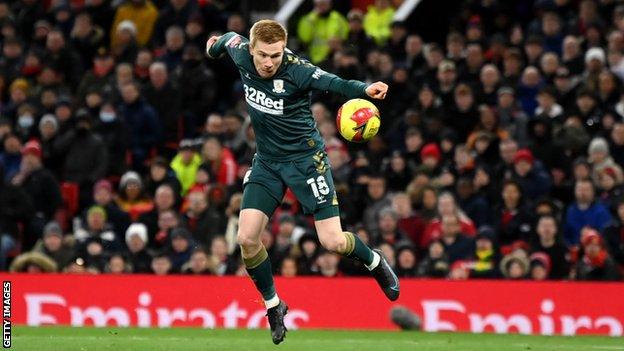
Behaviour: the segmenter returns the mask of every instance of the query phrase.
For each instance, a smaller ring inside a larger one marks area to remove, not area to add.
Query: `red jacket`
[[[231,151],[227,148],[223,148],[220,162],[216,168],[212,165],[214,171],[216,175],[216,182],[220,184],[228,186],[234,184],[237,178],[238,166]]]

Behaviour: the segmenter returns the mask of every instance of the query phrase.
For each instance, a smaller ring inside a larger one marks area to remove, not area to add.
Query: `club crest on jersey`
[[[274,81],[273,79],[273,84],[274,88],[271,90],[275,93],[283,93],[285,92],[284,87],[284,81],[280,79],[275,79]]]

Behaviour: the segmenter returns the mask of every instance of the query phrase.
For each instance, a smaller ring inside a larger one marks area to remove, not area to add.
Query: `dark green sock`
[[[368,265],[372,264],[374,256],[373,255],[373,251],[365,244],[360,240],[358,236],[350,232],[343,232],[346,238],[347,242],[347,247],[343,255],[349,258],[354,259]]]
[[[264,300],[267,301],[276,296],[276,295],[271,266],[267,251],[264,247],[254,257],[248,258],[243,258],[246,269],[249,275],[252,279],[257,289],[262,295]]]

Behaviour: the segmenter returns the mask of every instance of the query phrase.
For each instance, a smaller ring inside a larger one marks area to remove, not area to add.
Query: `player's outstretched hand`
[[[220,36],[211,36],[208,40],[206,46],[206,55],[210,56],[209,54],[209,50],[214,43],[220,39]]]
[[[369,97],[376,99],[385,99],[388,88],[388,85],[380,81],[377,82],[373,83],[366,88],[366,92]]]

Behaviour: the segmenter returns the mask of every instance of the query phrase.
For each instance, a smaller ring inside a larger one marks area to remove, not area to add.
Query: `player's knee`
[[[260,238],[258,236],[246,234],[246,233],[239,232],[237,235],[237,243],[244,248],[250,248],[255,247],[261,244]]]
[[[346,244],[344,237],[342,233],[335,233],[334,235],[330,235],[324,236],[319,238],[322,246],[328,250],[332,252],[342,253],[344,251]]]

